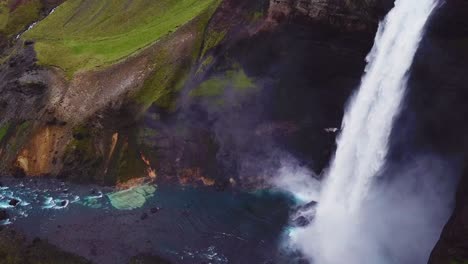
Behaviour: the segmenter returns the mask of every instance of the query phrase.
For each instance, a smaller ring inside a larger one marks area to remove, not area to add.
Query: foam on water
[[[28,217],[31,213],[43,210],[48,211],[58,211],[66,209],[72,204],[80,204],[86,206],[88,205],[84,202],[89,200],[98,201],[105,196],[99,191],[95,194],[91,193],[88,188],[83,188],[75,187],[77,193],[69,190],[69,186],[64,183],[56,181],[49,181],[45,180],[38,182],[34,180],[16,181],[13,179],[3,179],[9,186],[0,187],[0,208],[7,211],[10,218],[0,221],[0,225],[8,225],[13,223],[19,219]]]

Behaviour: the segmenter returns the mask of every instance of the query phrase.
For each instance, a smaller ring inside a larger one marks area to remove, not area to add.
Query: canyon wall
[[[393,5],[393,0],[277,0],[249,1],[245,0],[201,1],[192,9],[147,35],[143,16],[135,20],[135,14],[142,11],[142,6],[117,1],[123,9],[113,10],[123,22],[117,31],[101,21],[109,1],[73,0],[49,13],[63,0],[10,0],[1,2],[0,22],[0,173],[4,175],[27,176],[52,176],[75,181],[127,186],[146,180],[210,186],[221,188],[262,184],[266,167],[274,168],[278,161],[270,156],[290,153],[318,174],[327,166],[335,147],[335,128],[339,128],[344,106],[352,91],[358,87],[365,64],[365,57],[371,47],[378,22]],[[413,66],[405,113],[397,122],[390,159],[395,161],[408,159],[412,153],[428,151],[466,161],[467,137],[465,91],[468,49],[467,2],[463,0],[447,0],[434,17]],[[432,255],[432,263],[464,262],[468,257],[465,243],[466,177],[462,177],[455,211]],[[162,1],[158,8],[168,13],[179,10],[178,2]],[[142,38],[121,39],[110,41],[115,36],[132,36],[134,27],[141,29]],[[101,34],[108,38],[103,45],[95,43]],[[23,34],[36,21],[41,21]]]
[[[284,110],[265,105],[253,110],[259,112],[246,117],[240,133],[253,128],[258,139],[269,133],[269,143],[275,139],[298,142],[298,134],[309,133],[312,129],[301,109],[289,102],[283,102],[278,93],[287,92],[286,80],[293,80],[287,67],[317,69],[317,73],[309,78],[307,73],[294,77],[298,83],[295,93],[301,93],[309,84],[319,86],[333,74],[340,83],[334,90],[310,88],[312,93],[322,90],[322,96],[337,96],[329,110],[335,115],[325,122],[335,126],[340,117],[340,110],[350,90],[357,85],[359,72],[363,66],[362,59],[369,45],[379,17],[388,3],[324,1],[212,1],[187,14],[187,18],[157,32],[133,46],[142,45],[139,49],[128,49],[124,40],[94,46],[95,29],[112,36],[112,28],[98,20],[105,12],[95,14],[89,10],[110,8],[105,1],[98,4],[88,1],[70,1],[51,11],[60,1],[9,1],[5,6],[12,21],[16,11],[34,5],[36,14],[23,19],[24,25],[13,32],[5,31],[1,71],[1,139],[0,152],[3,156],[0,166],[3,174],[38,176],[50,175],[82,182],[97,182],[103,184],[122,184],[133,179],[156,177],[172,181],[214,184],[216,176],[223,184],[240,174],[240,154],[248,144],[236,142],[237,132],[220,139],[219,120],[230,118],[239,105],[253,107],[256,100],[276,100],[284,105]],[[322,141],[321,151],[297,150],[313,157],[317,170],[324,166],[329,155],[333,136],[320,131],[315,143]],[[125,5],[114,14],[125,19],[126,13],[143,12],[137,4]],[[122,33],[131,35],[140,22],[135,18],[122,23]],[[229,148],[224,144],[239,145],[239,153],[221,153]],[[243,53],[255,43],[265,51],[258,49],[247,57]],[[264,124],[254,128],[251,118],[261,119]],[[305,53],[310,53],[309,59],[294,60]],[[53,38],[65,39],[71,43],[62,45]],[[292,51],[286,42],[294,42],[298,49]],[[174,7],[164,3],[167,12]],[[65,28],[60,31],[53,29],[55,25]],[[297,32],[288,37],[288,29]],[[88,43],[79,43],[79,39],[88,39]],[[332,69],[332,65],[340,65],[339,69]],[[219,159],[219,155],[228,155],[225,159]],[[307,30],[308,25],[317,30]],[[326,62],[330,67],[320,65]]]

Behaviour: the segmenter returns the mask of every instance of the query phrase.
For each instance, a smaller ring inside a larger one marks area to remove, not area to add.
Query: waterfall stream
[[[374,180],[384,166],[388,148],[389,139],[394,119],[398,115],[407,84],[407,77],[429,17],[437,5],[437,0],[397,0],[394,7],[380,25],[375,40],[374,46],[367,58],[368,63],[359,89],[350,101],[345,113],[342,125],[342,131],[337,141],[337,150],[326,177],[315,213],[314,222],[306,227],[295,230],[292,239],[316,264],[337,264],[341,263],[358,264],[366,263],[373,264],[388,263],[382,260],[379,244],[365,238],[370,231],[365,225],[361,207],[372,189]]]

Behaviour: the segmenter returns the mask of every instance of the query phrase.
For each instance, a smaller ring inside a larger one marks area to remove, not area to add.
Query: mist
[[[294,227],[289,230],[285,244],[287,250],[299,250],[312,263],[320,264],[325,263],[404,264],[427,263],[431,251],[438,239],[444,225],[447,221],[453,208],[454,196],[457,180],[461,168],[459,160],[453,157],[441,157],[434,154],[422,154],[409,161],[389,164],[369,193],[358,213],[350,217],[347,211],[337,204],[333,211],[333,215],[327,219],[330,229],[323,230],[323,226],[314,225],[314,215],[306,214],[313,223],[304,227]],[[307,197],[320,203],[320,184],[314,173],[288,158],[283,163],[272,181],[277,187],[296,196],[301,204],[301,198]],[[328,235],[324,244],[323,234]],[[293,214],[291,218],[297,218],[297,214]]]
[[[319,199],[320,191],[320,182],[314,172],[304,166],[302,166],[295,160],[291,157],[287,158],[287,159],[283,157],[283,160],[280,160],[280,167],[275,174],[271,181],[274,186],[294,195],[294,196],[298,201],[303,203],[312,201],[316,201]]]
[[[359,89],[351,99],[344,114],[341,132],[337,139],[337,150],[323,181],[316,208],[305,211],[302,217],[308,218],[290,233],[291,243],[295,246],[314,263],[321,264],[350,263],[388,264],[425,263],[450,212],[454,183],[448,180],[441,181],[442,176],[451,175],[450,169],[455,165],[446,166],[444,159],[426,153],[405,163],[387,165],[387,157],[394,120],[398,117],[406,91],[409,72],[429,17],[439,4],[437,0],[426,0],[417,2],[406,0],[397,0],[394,7],[379,26],[373,47],[367,58],[368,63]],[[286,183],[288,175],[298,176],[295,169],[287,172],[280,168],[279,179],[273,181],[300,199],[304,197],[303,186],[313,185],[313,180],[308,184],[300,184]],[[291,222],[297,222],[298,211]],[[298,181],[304,181],[302,174]]]
[[[390,26],[383,23],[375,40],[383,39],[386,43],[377,43],[368,57],[367,75],[362,81],[368,93],[361,96],[357,93],[351,100],[338,143],[338,151],[327,172],[317,175],[301,156],[295,159],[293,154],[277,145],[278,138],[296,133],[297,127],[308,126],[308,122],[272,116],[265,101],[271,99],[270,80],[263,80],[256,77],[252,81],[262,90],[244,97],[229,90],[230,83],[225,84],[228,88],[215,99],[222,99],[222,107],[211,98],[181,100],[179,122],[186,123],[188,127],[207,133],[199,138],[209,137],[216,144],[216,159],[210,162],[216,164],[206,170],[209,175],[232,177],[241,184],[260,188],[265,183],[292,194],[299,206],[318,202],[316,206],[291,212],[291,228],[286,228],[289,233],[285,242],[288,249],[299,250],[311,263],[320,264],[404,264],[425,263],[453,207],[453,197],[458,169],[456,160],[433,153],[415,154],[411,160],[390,163],[386,158],[394,119],[398,117],[401,102],[404,96],[409,70],[423,32],[424,25],[435,2],[429,1],[425,9],[411,1],[398,1],[418,10],[415,14],[411,8],[404,13],[405,20]],[[328,191],[330,177],[340,177],[340,186],[324,201],[324,193]],[[211,152],[193,148],[197,159],[208,156]],[[357,118],[352,118],[353,103],[362,115]],[[341,148],[352,146],[351,151],[340,152],[340,141],[346,141]],[[302,215],[309,223],[298,225],[295,221]],[[323,122],[327,126],[317,127],[319,131],[338,124]],[[400,32],[401,24],[408,25],[408,31]],[[384,30],[389,30],[393,34],[386,38]],[[187,91],[192,90],[196,85],[185,87]],[[354,127],[346,133],[346,125]],[[256,75],[246,68],[247,75]],[[176,134],[177,128],[167,133]],[[315,106],[305,109],[312,112]],[[203,159],[197,164],[207,164]],[[324,131],[329,135],[335,131]]]

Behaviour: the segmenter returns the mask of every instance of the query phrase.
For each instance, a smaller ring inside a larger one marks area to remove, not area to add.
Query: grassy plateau
[[[24,35],[24,39],[31,39],[36,41],[35,47],[39,61],[43,65],[55,66],[64,70],[71,77],[75,72],[82,70],[90,70],[109,65],[119,61],[131,55],[164,37],[199,15],[217,0],[102,0],[68,0],[57,8],[54,12],[35,26]]]
[[[40,0],[29,0],[23,1],[18,5],[14,5],[14,0],[0,0],[0,33],[5,35],[9,37],[18,33],[34,22],[39,19],[39,14],[42,7],[42,4]]]

